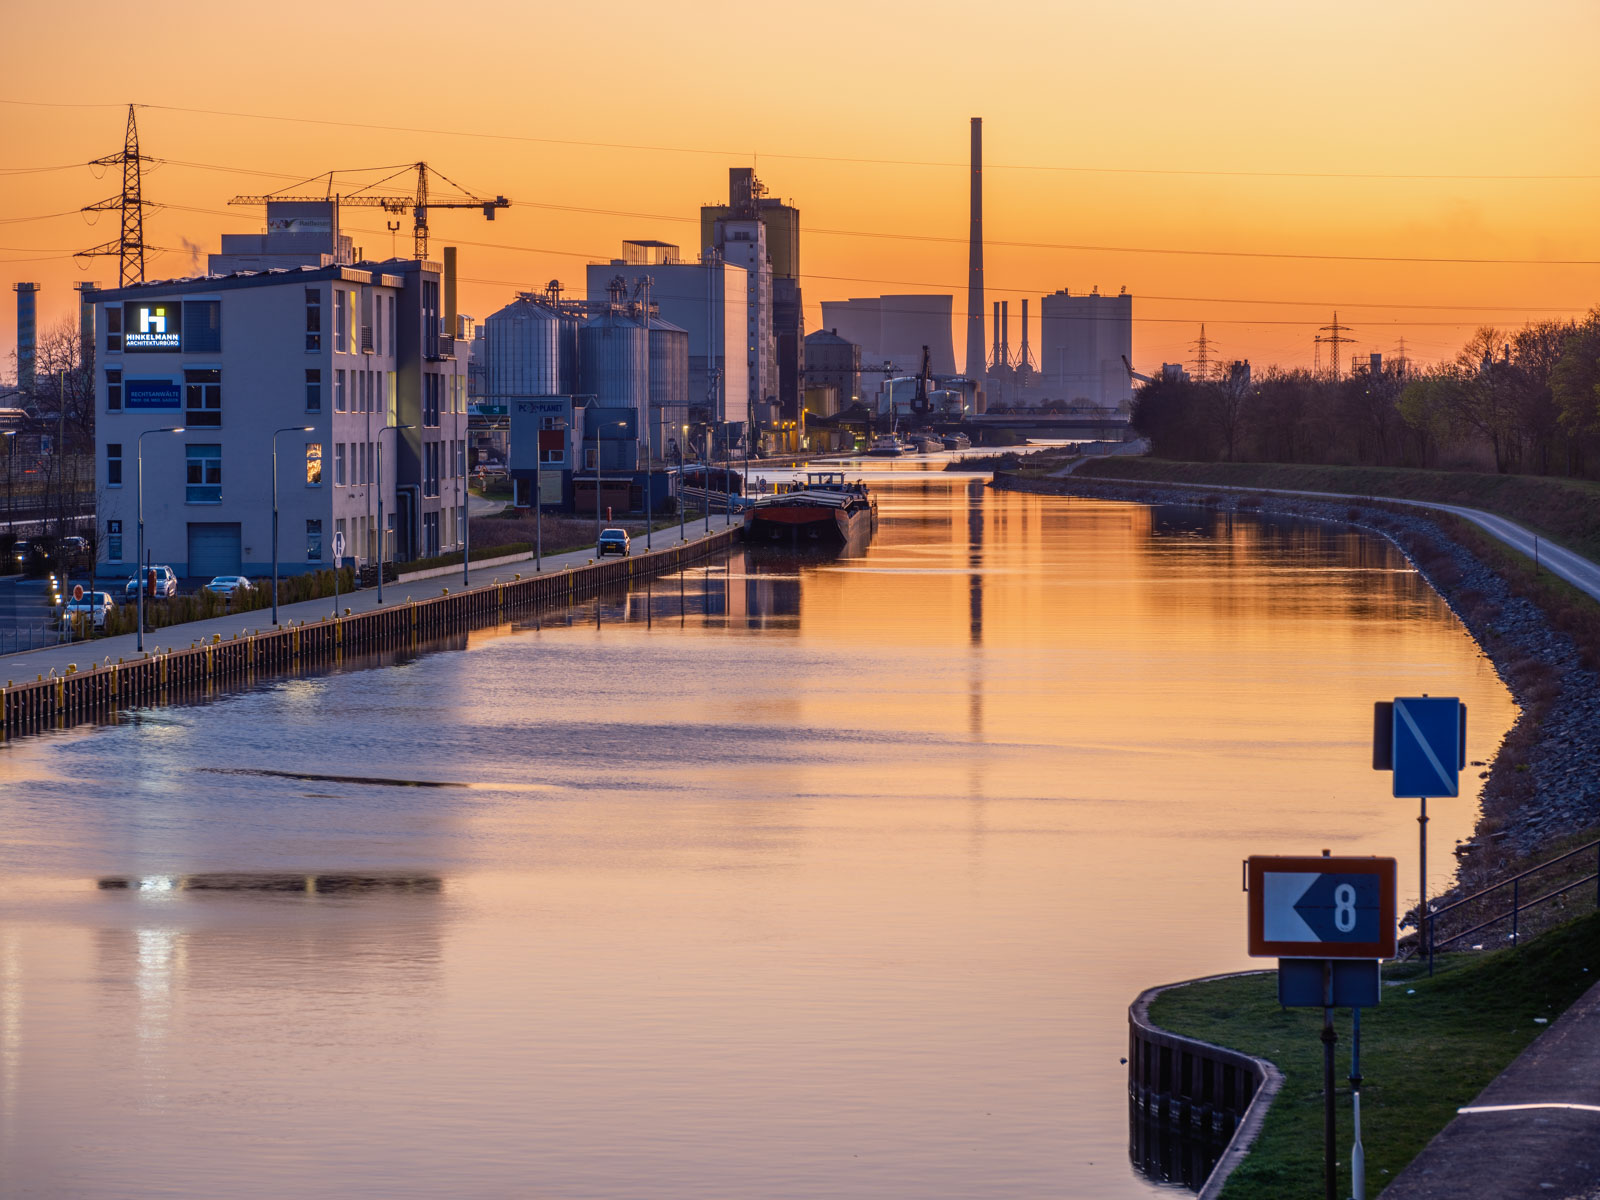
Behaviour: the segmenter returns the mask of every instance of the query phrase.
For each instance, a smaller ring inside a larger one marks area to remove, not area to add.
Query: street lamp
[[[276,626],[278,622],[279,544],[278,456],[277,437],[284,432],[309,432],[315,429],[311,426],[285,427],[274,431],[272,438],[272,545],[273,563],[272,586],[272,623]]]
[[[649,302],[649,291],[652,280],[649,275],[644,275],[641,280],[643,288],[643,301],[642,318],[645,331],[645,413],[647,424],[646,519],[646,548],[648,553],[652,546],[651,540],[653,525],[653,496],[654,419],[652,411],[651,348],[651,324]]]
[[[387,431],[409,430],[415,428],[414,424],[386,425],[379,428],[376,440],[376,481],[378,496],[378,552],[377,557],[378,595],[377,599],[380,606],[383,602],[383,573],[386,544],[386,533],[383,510],[384,478],[382,470],[382,434]]]
[[[13,499],[14,451],[18,430],[6,430],[3,435],[8,438],[7,447],[7,527],[14,535],[15,531],[15,519]]]
[[[596,559],[600,557],[601,513],[602,464],[600,431],[609,427],[620,427],[625,428],[628,422],[624,420],[596,424],[594,431],[596,446],[595,481]]]
[[[143,653],[143,602],[148,580],[145,575],[144,554],[144,523],[142,513],[142,444],[144,437],[154,433],[184,433],[186,428],[180,426],[146,430],[140,433],[136,440],[136,502],[137,526],[136,571],[139,585],[136,590],[137,628],[136,649]]]

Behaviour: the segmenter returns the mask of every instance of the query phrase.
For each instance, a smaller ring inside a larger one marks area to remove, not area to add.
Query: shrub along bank
[[[1546,1027],[1600,978],[1600,916],[1578,919],[1514,950],[1442,957],[1433,979],[1419,966],[1386,966],[1381,1004],[1363,1012],[1361,1023],[1362,1130],[1369,1190],[1374,1194],[1406,1166],[1437,1132]],[[1260,1136],[1222,1191],[1222,1200],[1318,1200],[1322,1195],[1323,1118],[1321,1009],[1280,1009],[1274,971],[1182,986],[1160,994],[1150,1008],[1150,1018],[1164,1029],[1269,1059],[1283,1072],[1286,1082],[1269,1109]],[[1336,1092],[1341,1196],[1350,1194],[1350,1010],[1337,1010]]]

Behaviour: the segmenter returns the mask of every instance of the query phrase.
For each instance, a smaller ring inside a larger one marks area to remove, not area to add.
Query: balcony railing
[[[373,330],[370,325],[365,325],[361,326],[360,339],[361,352],[367,354],[374,353],[374,343]]]

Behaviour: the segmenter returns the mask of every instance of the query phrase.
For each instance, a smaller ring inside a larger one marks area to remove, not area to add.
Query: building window
[[[320,413],[322,409],[321,377],[322,373],[320,369],[305,369],[305,403],[306,411],[312,413]]]
[[[121,305],[108,305],[103,310],[106,320],[106,340],[105,349],[109,352],[120,352],[122,348],[122,310]]]
[[[185,424],[191,427],[213,427],[222,425],[221,407],[222,403],[220,369],[185,369]]]
[[[392,425],[397,424],[397,372],[390,371],[385,373],[386,393],[386,423]]]
[[[346,311],[344,316],[345,322],[345,327],[348,332],[348,344],[338,347],[352,354],[358,353],[358,344],[359,328],[357,322],[357,293],[353,290],[344,293]]]
[[[186,489],[186,504],[221,504],[221,446],[217,444],[191,444],[186,447],[187,484]]]
[[[107,468],[106,479],[108,487],[122,487],[122,445],[118,443],[106,443],[106,462]]]
[[[396,353],[396,330],[395,309],[396,299],[392,294],[387,297],[389,338],[388,343],[388,352],[391,357]]]
[[[115,369],[109,368],[105,371],[107,390],[107,411],[120,411],[123,405],[122,372],[120,368]]]
[[[334,373],[334,411],[341,413],[346,411],[347,400],[346,395],[346,373],[344,369],[336,369]]]
[[[345,486],[347,482],[346,473],[346,443],[335,443],[335,457],[334,486]]]
[[[440,425],[440,390],[441,376],[429,373],[424,375],[423,404],[423,427],[436,428]]]
[[[307,561],[318,562],[323,561],[323,523],[321,519],[306,519],[306,542],[307,548],[306,555]]]
[[[306,288],[305,293],[305,351],[310,352],[320,352],[322,348],[322,306],[320,288]]]
[[[305,479],[307,487],[320,487],[322,483],[322,443],[305,443]]]
[[[463,477],[467,474],[466,461],[466,442],[464,438],[457,443],[456,473],[458,477]],[[562,461],[559,457],[556,461]]]
[[[107,521],[106,532],[107,556],[110,562],[120,562],[123,558],[123,544],[122,523],[119,519]]]
[[[346,321],[345,292],[336,288],[333,292],[333,304],[334,326],[333,330],[334,346],[335,351],[342,351],[346,349]]]
[[[220,311],[220,301],[215,300],[183,301],[181,323],[183,348],[186,352],[217,353],[221,352]]]

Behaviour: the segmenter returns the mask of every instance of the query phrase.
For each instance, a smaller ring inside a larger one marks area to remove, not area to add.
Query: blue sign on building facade
[[[170,380],[142,379],[127,379],[123,385],[123,408],[130,410],[176,410],[182,406],[181,384]]]

